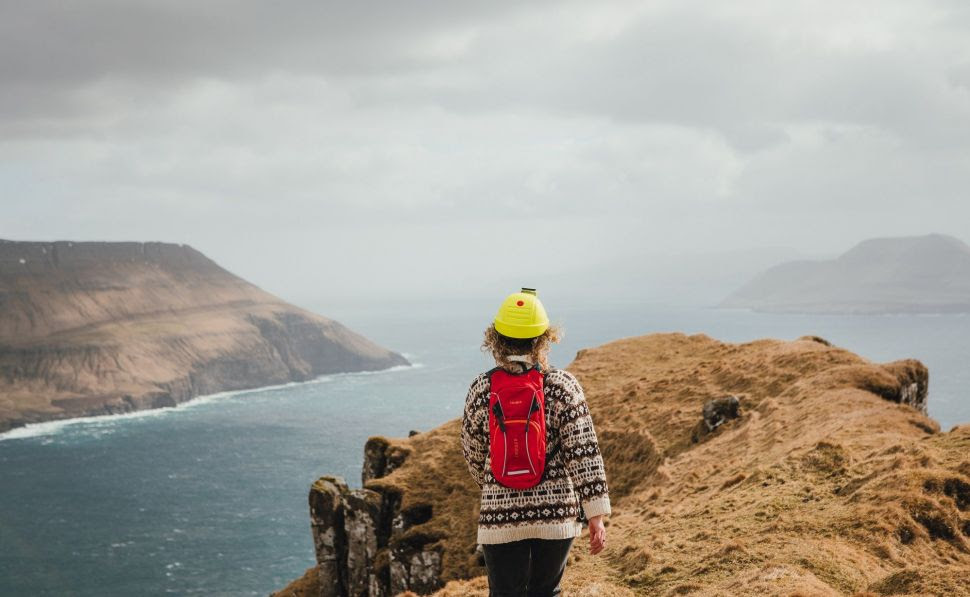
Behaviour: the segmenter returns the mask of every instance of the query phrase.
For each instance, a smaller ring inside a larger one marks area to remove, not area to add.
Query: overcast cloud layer
[[[286,298],[306,302],[358,296],[411,298],[432,294],[462,295],[534,281],[553,284],[613,262],[632,278],[647,274],[670,255],[753,255],[752,268],[772,255],[830,255],[868,237],[943,232],[970,240],[970,4],[961,0],[930,2],[494,2],[184,2],[0,0],[0,239],[161,240],[191,244],[233,271]]]

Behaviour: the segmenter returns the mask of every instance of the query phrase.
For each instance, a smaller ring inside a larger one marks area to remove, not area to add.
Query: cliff
[[[907,594],[968,595],[970,562],[970,425],[943,433],[925,413],[929,374],[923,364],[911,359],[875,364],[814,336],[790,341],[766,339],[734,345],[704,336],[673,333],[627,338],[579,352],[568,368],[583,383],[604,453],[614,506],[605,554],[591,558],[585,536],[574,545],[563,586],[572,595],[861,595]],[[459,452],[457,420],[401,441],[373,437],[366,446],[363,489],[349,490],[333,477],[319,480],[309,494],[318,565],[277,594],[281,596],[392,595],[406,590],[448,596],[487,595],[475,539],[477,493]]]
[[[761,311],[819,313],[849,313],[970,312],[970,247],[957,238],[938,234],[925,236],[870,239],[860,243],[836,259],[821,261],[795,261],[779,264],[761,273],[724,300],[719,306],[749,308]]]
[[[378,346],[336,322],[293,306],[228,272],[191,247],[166,243],[32,242],[0,241],[0,431],[37,421],[120,412],[175,405],[198,395],[309,379],[327,373],[383,369],[408,363],[402,356]]]

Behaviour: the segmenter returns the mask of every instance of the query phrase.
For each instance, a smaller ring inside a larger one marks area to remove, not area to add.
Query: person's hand
[[[606,530],[603,522],[603,518],[600,514],[589,519],[588,523],[590,539],[590,554],[595,555],[601,552],[605,546],[606,542]]]

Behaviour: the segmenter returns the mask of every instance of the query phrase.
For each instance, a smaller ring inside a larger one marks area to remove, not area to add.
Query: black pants
[[[560,595],[559,584],[565,569],[566,561],[573,538],[558,540],[528,539],[513,542],[496,544],[484,544],[483,548],[489,583],[490,597],[554,597]]]

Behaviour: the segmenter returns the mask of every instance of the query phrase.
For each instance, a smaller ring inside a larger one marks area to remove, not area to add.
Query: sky
[[[235,273],[287,299],[304,303],[470,296],[511,292],[523,285],[554,288],[563,295],[624,279],[631,293],[722,292],[757,270],[787,258],[834,256],[866,238],[939,232],[970,240],[970,2],[955,1],[579,1],[243,2],[0,0],[0,238],[19,240],[132,240],[189,243]]]

